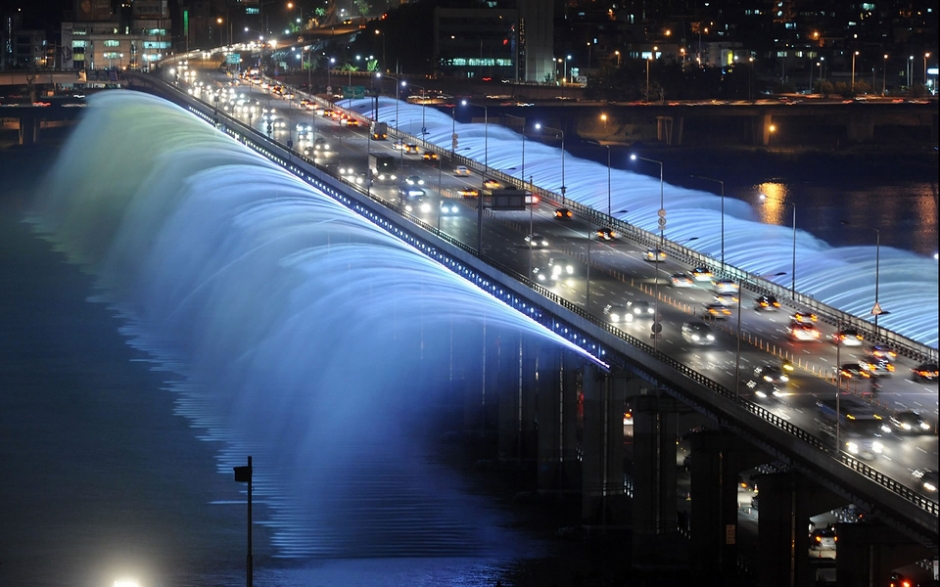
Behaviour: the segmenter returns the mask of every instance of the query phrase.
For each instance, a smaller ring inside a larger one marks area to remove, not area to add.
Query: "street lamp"
[[[868,227],[859,227],[874,231],[876,235],[876,259],[874,305],[870,313],[874,318],[874,324],[877,330],[878,324],[878,319],[879,315],[886,315],[890,313],[881,308],[879,302],[879,281],[880,259],[880,229]],[[847,221],[840,221],[841,224],[847,226],[854,226]]]
[[[659,256],[664,250],[664,229],[666,225],[666,212],[664,208],[664,192],[663,169],[663,162],[642,157],[635,154],[630,155],[631,160],[641,160],[649,162],[656,163],[660,166],[660,184],[661,188],[660,207],[657,214],[659,218],[658,223],[660,230],[660,245],[659,250],[654,251],[654,263],[653,261],[654,270],[655,305],[652,331],[654,354],[656,353],[658,337],[662,327],[659,321],[660,317],[658,309],[659,305]]]
[[[889,55],[884,53],[883,60],[883,78],[882,97],[886,96],[886,72],[887,62]]]
[[[611,158],[610,145],[605,145],[607,149],[607,182],[608,216],[608,223],[611,224]]]
[[[617,67],[619,68],[621,64],[621,54],[619,50],[618,50],[614,52],[617,58]]]
[[[303,11],[301,6],[292,2],[287,2],[287,8],[291,10],[296,7],[300,13],[300,19],[301,27],[300,25],[301,30],[305,30],[306,26],[305,28],[303,21]]]
[[[855,89],[855,69],[856,57],[859,55],[859,51],[855,51],[852,56],[851,89],[853,93]]]
[[[772,139],[773,135],[776,130],[776,126],[772,124],[768,127],[769,132],[768,143],[768,144],[772,143]]]
[[[931,53],[928,52],[924,54],[924,85],[926,90],[928,80],[927,73],[928,72],[927,67],[927,61],[931,54]]]
[[[561,146],[562,168],[562,184],[560,189],[562,197],[562,207],[564,207],[566,203],[565,198],[566,194],[565,175],[565,135],[564,130],[545,127],[548,130],[557,131],[561,136]],[[541,123],[536,123],[536,129],[541,129],[542,127]]]
[[[721,190],[721,260],[723,267],[725,263],[725,226],[724,203],[724,182],[725,181],[702,176],[693,175],[691,177],[714,182],[719,183]]]
[[[795,278],[796,248],[796,205],[793,201],[786,203],[792,207],[792,254],[791,277],[791,297],[796,301],[795,292],[795,285],[796,283]],[[762,202],[767,201],[767,196],[761,193],[759,197]]]
[[[482,231],[483,221],[483,202],[484,204],[483,188],[485,188],[486,178],[488,170],[488,107],[485,105],[473,104],[473,105],[484,109],[484,117],[485,132],[484,147],[484,170],[482,176],[483,183],[481,187],[481,191],[478,200],[478,255],[482,258],[483,229]],[[467,106],[468,102],[462,99],[461,104]]]
[[[421,89],[422,103],[422,121],[421,134],[422,140],[423,142],[427,133],[425,120],[426,103],[426,88],[416,84],[411,83],[410,85]]]
[[[332,97],[333,93],[331,83],[331,75],[332,67],[335,62],[335,58],[330,57],[327,64],[328,80],[327,90],[328,94],[328,102],[332,107]]]
[[[607,124],[608,117],[607,116],[605,112],[601,117],[600,117],[604,124],[605,132],[606,135],[608,129]]]
[[[383,44],[383,50],[382,57],[383,55],[382,64],[382,71],[386,70],[386,36],[384,32],[376,28],[375,33],[377,35],[381,35]]]
[[[650,67],[650,62],[652,58],[652,54],[646,59],[646,85],[645,100],[648,104],[649,100],[649,89]]]

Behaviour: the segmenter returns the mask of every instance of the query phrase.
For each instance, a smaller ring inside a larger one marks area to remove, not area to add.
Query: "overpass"
[[[736,472],[748,464],[771,463],[772,470],[761,490],[763,503],[776,503],[778,515],[761,516],[761,536],[767,540],[764,568],[770,581],[774,577],[802,577],[808,570],[799,566],[788,571],[793,552],[806,552],[807,535],[790,520],[806,518],[810,507],[839,499],[850,501],[881,518],[883,524],[868,531],[848,531],[839,546],[865,554],[880,578],[889,557],[873,560],[901,544],[907,557],[936,555],[937,503],[874,470],[857,459],[832,450],[820,440],[760,406],[747,401],[688,366],[531,281],[529,277],[418,220],[404,218],[385,203],[353,189],[263,135],[152,78],[134,76],[133,80],[183,105],[209,122],[224,121],[226,132],[404,240],[512,306],[587,350],[597,361],[587,363],[571,355],[524,347],[517,357],[485,356],[486,371],[519,373],[518,384],[498,389],[501,457],[538,459],[539,488],[581,492],[586,523],[622,520],[627,500],[619,443],[612,441],[621,422],[617,408],[628,394],[636,396],[637,448],[633,493],[633,528],[636,547],[651,560],[642,547],[673,537],[675,525],[675,474],[676,414],[689,408],[720,424],[720,431],[697,436],[693,483],[699,503],[723,504],[712,511],[707,507],[693,514],[691,532],[696,565],[704,572],[727,571],[734,565],[733,507],[726,507]],[[584,392],[584,437],[579,451],[576,436],[576,387]],[[670,253],[694,263],[706,261],[691,251],[670,243]],[[754,278],[726,265],[723,274],[749,279]],[[590,219],[595,212],[570,204],[578,216]],[[639,240],[650,236],[624,225],[621,229]],[[734,438],[746,439],[753,452],[735,446]],[[893,531],[890,545],[875,544]],[[551,402],[534,402],[540,390]],[[854,569],[847,567],[840,576],[850,577]],[[805,498],[811,486],[814,500]]]

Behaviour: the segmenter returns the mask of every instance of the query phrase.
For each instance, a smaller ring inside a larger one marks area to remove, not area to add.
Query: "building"
[[[172,26],[166,0],[132,0],[130,7],[130,19],[113,13],[107,0],[89,2],[75,1],[75,21],[63,22],[61,27],[62,69],[85,70],[114,69],[125,69],[149,71],[153,64],[172,52],[171,30]]]

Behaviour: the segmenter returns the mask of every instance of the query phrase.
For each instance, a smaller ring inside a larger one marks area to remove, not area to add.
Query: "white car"
[[[420,176],[412,175],[407,177],[405,181],[409,185],[424,185],[424,180]]]
[[[430,202],[423,196],[417,196],[405,204],[405,210],[409,212],[414,212],[429,213],[432,208]]]
[[[549,242],[547,238],[537,233],[533,233],[525,237],[525,241],[527,245],[532,248],[547,248],[550,246]]]
[[[470,176],[471,174],[470,170],[465,166],[460,165],[456,167],[454,171],[454,176]]]
[[[694,280],[689,274],[682,272],[673,274],[670,278],[673,287],[683,288],[690,287],[694,287]]]
[[[632,301],[627,303],[628,310],[637,318],[652,318],[655,311],[654,305],[647,301]]]
[[[713,284],[717,293],[721,294],[726,293],[737,293],[739,290],[739,284],[733,280],[719,280],[713,281]]]
[[[457,203],[451,200],[447,199],[441,199],[440,204],[440,213],[443,215],[453,215],[459,213],[459,208]]]
[[[682,329],[682,335],[685,340],[690,343],[703,346],[712,344],[715,340],[715,337],[708,325],[702,322],[688,322],[683,324]]]
[[[624,323],[633,321],[634,316],[625,304],[609,304],[604,308],[603,312],[610,322],[614,324]]]

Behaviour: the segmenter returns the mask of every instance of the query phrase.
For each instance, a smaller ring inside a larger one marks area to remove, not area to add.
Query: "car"
[[[412,186],[416,185],[420,186],[425,184],[424,180],[420,176],[414,175],[410,175],[404,180],[407,184]]]
[[[458,191],[459,195],[465,198],[471,198],[479,196],[479,191],[475,189],[467,187],[469,188],[462,188]]]
[[[460,165],[462,166],[457,166],[454,170],[454,176],[470,176],[471,174],[470,170],[466,166]]]
[[[715,337],[710,327],[706,324],[702,322],[687,322],[682,325],[682,337],[688,342],[698,345],[710,345],[715,341]]]
[[[856,457],[866,460],[873,460],[884,453],[885,449],[883,442],[876,438],[867,438],[861,438],[851,439],[844,442],[844,450],[848,453]]]
[[[938,363],[923,363],[912,369],[912,378],[914,381],[927,382],[938,382]]]
[[[313,147],[315,151],[320,151],[325,152],[330,150],[330,146],[326,139],[322,137],[318,137],[318,138],[314,140]]]
[[[858,363],[846,363],[840,366],[839,371],[840,378],[844,380],[857,379],[861,380],[864,379],[870,379],[873,375]]]
[[[574,266],[571,262],[564,259],[551,258],[546,268],[537,268],[533,269],[536,279],[541,282],[549,281],[556,282],[566,277],[574,275]]]
[[[572,212],[567,208],[559,208],[554,211],[554,218],[560,220],[570,220],[573,216]]]
[[[844,328],[836,331],[832,336],[834,344],[849,347],[855,347],[862,346],[864,339],[862,334],[857,330],[853,328]]]
[[[529,192],[526,192],[525,199],[525,204],[530,205],[537,205],[540,201],[540,195]]]
[[[775,399],[783,397],[783,393],[778,386],[770,382],[760,379],[756,380],[749,380],[746,385],[754,395],[756,399]]]
[[[410,198],[424,197],[426,194],[425,190],[419,187],[415,186],[402,185],[399,189],[400,194],[405,197]]]
[[[432,209],[431,203],[429,201],[425,196],[421,195],[422,196],[416,196],[410,199],[404,206],[407,212],[414,212],[429,213]]]
[[[720,280],[714,280],[712,283],[715,290],[719,293],[736,293],[739,291],[740,287],[737,281],[726,279]]]
[[[345,124],[348,127],[357,127],[361,126],[360,120],[353,118],[350,117],[343,120],[341,124]]]
[[[754,309],[758,311],[778,311],[781,307],[780,303],[773,295],[762,295],[755,299],[754,305]]]
[[[711,282],[713,275],[711,271],[706,267],[697,267],[691,270],[692,279],[697,282]]]
[[[835,530],[832,528],[823,528],[821,529],[815,529],[810,536],[810,549],[815,550],[835,550],[837,546],[837,541],[838,539]]]
[[[527,245],[532,248],[545,248],[549,247],[549,242],[547,238],[537,233],[533,233],[525,236],[525,241]]]
[[[921,489],[931,494],[936,494],[938,490],[938,474],[937,470],[928,468],[914,470],[913,475],[916,479]]]
[[[612,228],[603,227],[596,230],[596,234],[600,240],[607,241],[611,241],[617,239],[617,234]]]
[[[875,360],[859,362],[861,367],[875,377],[887,377],[892,375],[896,369],[893,363],[886,359],[877,359]]]
[[[818,315],[812,312],[804,310],[794,312],[790,317],[793,322],[809,323],[814,323],[818,321]]]
[[[723,304],[717,303],[712,303],[704,305],[704,316],[714,319],[726,319],[732,314],[729,308]]]
[[[419,150],[418,145],[413,143],[404,143],[403,149],[406,154],[418,154]]]
[[[810,323],[795,321],[796,320],[790,322],[789,326],[787,328],[787,333],[790,338],[796,341],[807,342],[815,342],[820,340],[821,334],[814,324]]]
[[[499,182],[493,179],[489,178],[483,182],[483,186],[488,189],[498,189],[502,186]]]
[[[787,384],[789,380],[789,376],[785,374],[783,369],[775,365],[760,365],[754,368],[754,376],[764,381],[778,385],[783,385]]]
[[[867,356],[872,359],[882,359],[891,360],[896,359],[897,353],[881,345],[871,345],[866,351]]]
[[[439,205],[439,210],[442,215],[453,215],[459,213],[459,208],[458,204],[454,201],[446,198],[442,198]]]
[[[734,305],[739,302],[739,294],[732,292],[725,292],[723,293],[716,293],[714,296],[714,301],[728,306]]]
[[[629,311],[637,318],[652,318],[655,311],[655,306],[648,301],[642,300],[640,301],[631,301],[626,304]]]
[[[678,287],[682,288],[694,286],[694,281],[692,277],[688,274],[683,272],[671,274],[670,279],[673,287]]]
[[[634,318],[633,314],[625,304],[609,304],[604,307],[603,313],[611,323],[616,324],[632,322]]]
[[[404,149],[405,145],[404,141],[400,139],[393,141],[392,147],[395,149],[400,150]]]
[[[901,434],[925,434],[931,432],[931,425],[922,418],[918,413],[911,410],[905,410],[889,416],[889,422],[893,429]]]
[[[658,248],[648,248],[644,255],[644,259],[647,261],[656,262],[666,261],[665,260],[667,256],[666,252]]]
[[[422,160],[433,163],[439,161],[439,157],[437,153],[431,152],[425,152],[422,156]]]

